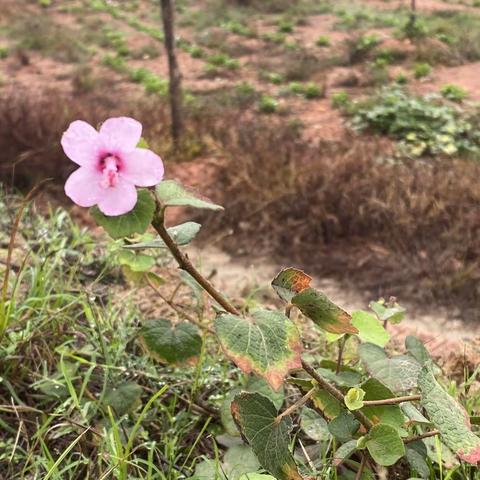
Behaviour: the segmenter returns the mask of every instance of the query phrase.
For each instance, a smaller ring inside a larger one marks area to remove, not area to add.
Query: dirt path
[[[425,342],[428,349],[435,358],[440,358],[445,362],[451,362],[466,355],[474,366],[480,361],[480,325],[473,326],[464,324],[454,312],[435,306],[423,309],[402,300],[401,304],[407,309],[406,319],[398,326],[390,327],[396,344],[401,344],[405,336],[410,334],[418,336]],[[216,286],[231,296],[246,295],[256,292],[267,302],[275,297],[270,287],[270,283],[275,274],[286,265],[274,264],[270,262],[268,258],[258,258],[251,262],[235,259],[228,254],[215,247],[210,247],[201,251],[193,249],[192,258],[198,259],[204,273],[216,272],[213,280]],[[334,302],[349,312],[362,309],[366,310],[370,299],[367,294],[353,290],[349,287],[332,278],[314,279],[314,286],[320,289]]]

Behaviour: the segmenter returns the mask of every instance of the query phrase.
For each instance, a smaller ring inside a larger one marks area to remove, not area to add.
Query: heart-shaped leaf
[[[258,375],[266,379],[273,389],[278,390],[281,386],[285,377],[290,370],[301,366],[301,360],[300,353],[302,348],[298,331],[296,327],[286,316],[279,312],[264,310],[253,311],[251,319],[221,312],[215,319],[215,330],[225,353],[234,363],[246,373],[254,372]]]
[[[300,415],[300,424],[303,430],[310,439],[317,441],[328,441],[331,437],[326,420],[319,414],[315,411],[309,408],[303,408]]]
[[[176,364],[177,363],[191,363],[195,362],[201,351],[202,345],[202,339],[196,326],[186,322],[182,322],[173,326],[169,320],[163,319],[147,321],[140,331],[141,339],[151,355],[160,361]]]
[[[135,409],[136,406],[140,405],[140,399],[142,391],[141,386],[134,382],[128,382],[114,387],[110,387],[106,392],[104,398],[104,404],[111,407],[118,416],[121,416]]]
[[[164,180],[157,185],[156,190],[157,197],[163,206],[187,206],[195,208],[215,210],[224,210],[221,206],[213,203],[192,190],[182,185],[178,182],[174,180]]]
[[[201,224],[194,222],[187,222],[167,229],[169,234],[178,246],[188,245],[196,236],[200,230]],[[168,248],[161,238],[134,244],[126,245],[122,248],[133,250],[136,250],[152,248]]]
[[[237,396],[232,403],[232,415],[242,435],[252,448],[263,468],[280,480],[302,480],[292,455],[289,450],[291,422],[287,417],[277,421],[278,412],[272,402],[267,398],[257,393],[244,392]]]
[[[373,459],[380,465],[385,466],[390,466],[397,462],[399,459],[405,455],[405,449],[404,444],[396,429],[388,425],[380,424],[373,427],[366,436],[366,441],[365,445]]]
[[[136,272],[145,272],[151,269],[155,264],[155,259],[148,255],[141,254],[137,254],[133,252],[127,251],[119,251],[117,257],[120,265],[129,267],[131,271]]]
[[[417,386],[417,381],[421,366],[412,356],[408,355],[397,356],[389,358],[380,346],[369,343],[365,343],[358,347],[359,356],[366,365],[367,369],[371,375],[379,380],[394,392],[404,392],[412,389]]]
[[[396,303],[391,307],[386,306],[386,303],[384,299],[380,299],[379,301],[370,303],[369,306],[376,314],[381,321],[388,321],[393,324],[397,324],[401,322],[405,315],[405,309]]]
[[[462,406],[441,387],[436,380],[432,372],[431,367],[427,364],[421,370],[418,380],[418,385],[422,396],[421,403],[434,426],[439,430],[443,440],[446,445],[457,454],[460,459],[472,464],[478,464],[480,461],[480,438],[472,432],[469,416]]]
[[[362,411],[374,424],[379,423],[390,425],[397,429],[401,428],[406,421],[399,405],[376,405],[374,406],[365,406]],[[388,388],[378,380],[374,378],[370,378],[360,386],[365,393],[364,401],[373,401],[394,398],[395,394]]]
[[[329,332],[338,334],[345,333],[350,333],[354,334],[358,333],[358,329],[352,325],[350,315],[330,301],[326,295],[315,289],[311,288],[307,288],[298,293],[291,299],[291,303],[297,307],[319,327]]]
[[[337,439],[341,442],[347,442],[353,439],[353,437],[360,427],[359,421],[348,411],[344,410],[339,416],[335,418],[328,424],[328,428],[331,434]]]
[[[277,274],[277,275],[273,280],[271,284],[273,288],[281,299],[289,303],[293,297],[298,293],[309,287],[312,278],[300,270],[293,268],[286,268]]]
[[[142,189],[137,191],[138,196],[136,205],[133,210],[123,215],[117,216],[106,216],[97,207],[93,207],[90,211],[97,224],[103,227],[112,238],[117,239],[131,236],[136,233],[141,234],[145,232],[152,221],[155,209],[155,202],[151,195],[147,190]]]

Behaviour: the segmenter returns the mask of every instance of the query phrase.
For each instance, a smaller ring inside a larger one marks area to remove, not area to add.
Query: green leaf
[[[139,286],[148,286],[150,283],[158,287],[164,284],[165,280],[153,272],[147,272],[139,271],[141,272],[133,271],[129,266],[125,266],[121,269],[127,281],[131,282]]]
[[[326,421],[323,417],[313,410],[309,408],[303,408],[300,417],[300,424],[307,436],[313,440],[318,441],[328,441],[331,435],[328,429],[328,425]]]
[[[184,246],[189,244],[197,235],[201,228],[201,224],[194,222],[187,222],[167,229],[169,234],[178,246]],[[168,248],[161,238],[157,239],[124,246],[123,248],[131,250],[135,250],[153,248]]]
[[[350,388],[344,398],[345,404],[349,410],[357,410],[363,408],[363,400],[365,393],[361,388],[356,387]]]
[[[309,287],[312,278],[300,270],[291,267],[283,270],[276,275],[271,284],[273,288],[281,299],[289,303],[295,295],[300,292]]]
[[[148,190],[141,189],[137,191],[138,195],[137,202],[133,210],[123,215],[117,216],[106,216],[96,207],[92,207],[90,211],[97,224],[103,227],[112,238],[117,239],[131,236],[136,233],[141,234],[145,232],[152,221],[155,209],[155,202]]]
[[[357,311],[352,313],[352,323],[358,330],[358,335],[362,341],[372,343],[384,347],[390,339],[390,335],[376,317],[364,311]]]
[[[291,299],[291,303],[299,308],[303,314],[310,318],[316,325],[325,330],[332,333],[358,333],[358,329],[351,324],[351,316],[328,299],[328,297],[318,290],[311,288],[307,288],[297,294]]]
[[[214,460],[208,459],[196,465],[194,476],[192,480],[227,480],[225,476],[222,471],[221,465],[217,464]]]
[[[124,266],[128,266],[131,271],[136,272],[145,272],[152,268],[155,264],[155,259],[148,255],[141,254],[137,254],[133,252],[127,251],[120,251],[117,255],[118,260],[119,264]]]
[[[389,358],[381,347],[370,343],[360,344],[358,348],[360,358],[366,365],[367,369],[371,375],[379,380],[394,392],[402,392],[410,390],[417,386],[417,381],[421,366],[414,358],[408,355],[397,356]]]
[[[156,193],[159,200],[164,206],[187,206],[195,208],[215,210],[224,210],[221,206],[213,203],[209,200],[203,197],[182,185],[178,182],[174,180],[165,180],[156,186]]]
[[[429,354],[422,341],[418,338],[414,336],[407,336],[405,340],[405,345],[408,352],[416,359],[419,364],[423,366],[427,362],[431,360],[430,354]]]
[[[239,432],[233,419],[231,412],[231,405],[234,399],[238,394],[242,392],[242,388],[235,388],[227,393],[221,405],[220,410],[220,417],[221,421],[226,433],[232,437],[239,436]]]
[[[229,480],[236,480],[244,474],[258,470],[260,466],[256,457],[251,448],[245,445],[236,445],[229,448],[223,458],[223,468],[226,475]]]
[[[425,479],[429,478],[430,474],[430,470],[425,460],[427,456],[427,450],[425,446],[422,441],[418,441],[406,445],[406,457],[411,467],[420,477]]]
[[[311,400],[317,409],[321,410],[324,416],[330,419],[336,418],[342,412],[343,408],[342,403],[325,390],[321,389],[317,387],[316,391]],[[314,383],[312,380],[308,380],[300,378],[289,378],[288,382],[299,387],[305,394],[314,387]]]
[[[152,356],[160,361],[171,363],[194,363],[201,352],[202,344],[202,339],[196,326],[190,323],[184,322],[172,325],[170,321],[165,319],[147,321],[141,329],[140,334],[141,338],[148,351]]]
[[[280,409],[284,402],[285,398],[285,392],[283,386],[277,391],[273,390],[267,382],[262,378],[255,375],[249,375],[248,379],[243,390],[249,392],[254,392],[259,393],[270,399],[277,409]]]
[[[442,439],[447,446],[456,453],[458,457],[466,462],[473,464],[480,462],[480,438],[472,432],[469,416],[462,406],[441,387],[436,380],[429,365],[425,365],[421,371],[418,380],[418,384],[422,396],[421,403],[433,424],[440,432]]]
[[[274,476],[278,480],[302,480],[292,455],[289,449],[290,440],[289,433],[292,424],[288,418],[282,418],[278,423],[276,420],[278,413],[272,402],[267,398],[257,393],[244,392],[237,396],[232,404],[232,415],[242,435],[251,446],[262,467]]]
[[[399,459],[405,455],[405,449],[404,444],[396,429],[389,425],[380,424],[373,427],[366,436],[366,447],[374,460],[374,461],[383,466],[390,466],[396,463]]]
[[[340,415],[332,420],[328,425],[329,431],[335,438],[341,442],[347,442],[353,439],[353,435],[359,430],[360,424],[350,412],[343,410]]]
[[[338,466],[351,456],[357,449],[357,440],[351,440],[341,445],[335,452],[333,462],[335,466]]]
[[[223,312],[217,315],[214,326],[221,345],[227,357],[231,359],[235,364],[247,374],[253,372],[266,379],[273,389],[278,390],[282,385],[284,378],[292,368],[300,368],[301,364],[300,354],[302,347],[298,331],[296,327],[286,316],[279,312],[264,310],[256,310],[249,319]]]
[[[365,406],[362,411],[374,424],[378,423],[387,424],[399,430],[405,422],[405,418],[399,405],[377,405],[375,406]],[[394,398],[395,394],[377,379],[371,378],[362,384],[361,387],[365,392],[365,396],[364,401],[384,400],[385,399]]]
[[[369,306],[376,314],[381,322],[388,321],[393,324],[397,324],[401,322],[405,315],[405,309],[396,303],[391,307],[386,307],[384,298],[379,300],[379,301],[370,303]]]
[[[133,410],[140,405],[140,399],[142,392],[141,386],[134,382],[128,382],[118,386],[110,387],[106,392],[104,398],[104,404],[111,407],[114,412],[120,417]]]

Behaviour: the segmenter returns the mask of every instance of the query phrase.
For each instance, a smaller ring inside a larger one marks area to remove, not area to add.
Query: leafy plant
[[[414,65],[414,75],[416,79],[420,79],[430,75],[431,71],[431,68],[429,64],[425,63],[418,63]]]
[[[410,95],[398,87],[385,87],[374,98],[359,103],[355,106],[352,124],[356,128],[361,130],[368,129],[391,136],[398,140],[402,151],[411,156],[433,155],[440,154],[452,155],[458,153],[478,152],[480,141],[478,133],[474,128],[474,116],[456,107],[443,103],[438,96],[428,96],[422,97]]]
[[[317,46],[322,47],[327,47],[331,45],[331,42],[329,37],[325,35],[322,35],[318,37],[315,43]]]
[[[447,84],[442,86],[440,90],[441,95],[445,98],[452,101],[457,102],[461,102],[468,96],[468,92],[463,88],[459,86],[452,84]]]
[[[273,113],[277,111],[279,104],[277,100],[273,97],[263,94],[260,99],[258,109],[263,113]]]

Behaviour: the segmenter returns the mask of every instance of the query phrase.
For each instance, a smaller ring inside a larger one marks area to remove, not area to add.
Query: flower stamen
[[[118,178],[118,163],[116,157],[112,156],[109,156],[102,160],[102,174],[103,178],[101,183],[102,187],[106,188],[113,187],[117,184]]]

